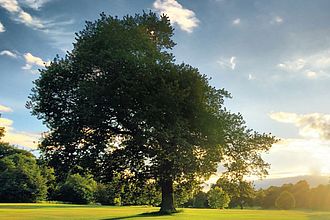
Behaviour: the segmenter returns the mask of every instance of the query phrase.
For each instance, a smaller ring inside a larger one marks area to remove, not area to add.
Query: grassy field
[[[195,220],[199,219],[204,220],[240,220],[242,219],[253,220],[330,220],[330,212],[289,211],[263,210],[222,210],[200,209],[181,209],[181,212],[170,216],[158,216],[151,212],[158,211],[158,208],[142,207],[122,207],[100,206],[85,206],[73,205],[51,204],[0,204],[0,220],[39,220],[43,219],[52,220],[68,219],[73,220],[83,219],[87,220],[104,220],[125,219],[132,220],[139,219],[154,220],[158,219],[167,220],[169,219],[174,220]]]

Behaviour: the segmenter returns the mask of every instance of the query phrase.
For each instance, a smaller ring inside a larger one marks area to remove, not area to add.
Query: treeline
[[[146,179],[142,181],[132,177],[128,174],[118,174],[113,176],[110,181],[103,182],[77,167],[67,174],[65,178],[56,176],[53,168],[48,167],[42,160],[37,158],[29,152],[15,147],[0,141],[0,202],[33,202],[49,200],[50,201],[59,201],[78,204],[98,203],[104,205],[144,205],[159,206],[161,202],[161,190],[153,179]],[[194,183],[188,182],[184,184],[175,185],[175,202],[178,207],[213,208],[233,208],[260,207],[264,209],[307,209],[330,210],[330,185],[320,185],[312,189],[305,180],[300,181],[295,184],[285,184],[280,187],[272,186],[267,189],[255,190],[252,182],[240,181],[234,181],[222,176],[211,188],[208,192],[204,192],[198,183]]]
[[[280,209],[282,210],[297,209],[330,210],[330,184],[326,185],[321,185],[311,188],[306,180],[302,180],[294,184],[284,184],[280,187],[272,186],[266,189],[255,190],[251,182],[247,182],[243,181],[239,182],[231,181],[225,178],[221,178],[213,185],[208,193],[204,192],[200,192],[195,195],[187,205],[188,207],[211,208],[208,194],[217,188],[222,190],[224,194],[228,194],[229,201],[226,207],[233,208],[239,208],[250,207],[266,209]]]
[[[312,189],[305,180],[301,180],[295,184],[285,184],[280,187],[272,186],[267,189],[257,191],[256,194],[255,203],[261,207],[265,209],[271,209],[275,208],[280,209],[311,209],[326,210],[330,210],[330,184],[326,185],[320,185]]]

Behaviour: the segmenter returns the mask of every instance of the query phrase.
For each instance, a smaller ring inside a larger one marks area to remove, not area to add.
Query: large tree
[[[241,149],[244,155],[242,161],[249,161],[249,167],[265,168],[259,152],[268,150],[274,141],[272,136],[253,133],[245,127],[241,116],[228,112],[223,105],[224,99],[231,96],[224,90],[211,87],[205,75],[201,75],[197,69],[185,64],[177,64],[171,51],[175,44],[172,39],[173,29],[167,16],[159,17],[151,12],[133,16],[126,16],[121,19],[103,14],[94,22],[87,22],[84,30],[78,33],[74,45],[74,49],[63,58],[56,57],[50,65],[40,72],[40,78],[36,81],[28,105],[32,112],[48,126],[49,131],[43,140],[40,147],[44,157],[57,169],[58,174],[68,172],[78,165],[91,171],[100,179],[109,179],[114,171],[141,178],[152,178],[158,182],[162,190],[161,212],[167,213],[175,211],[173,196],[173,184],[193,180],[204,180],[216,171],[218,165],[224,158],[232,164],[234,158],[230,154],[230,149],[239,145],[233,144],[243,132],[245,142],[249,142],[250,146]],[[250,136],[259,137],[258,141],[252,142]]]

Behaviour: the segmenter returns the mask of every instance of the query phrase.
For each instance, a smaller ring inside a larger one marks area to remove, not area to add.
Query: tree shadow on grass
[[[3,209],[44,209],[55,208],[53,209],[60,208],[80,208],[85,206],[73,205],[55,205],[57,206],[51,205],[23,205],[19,204],[21,205],[0,205],[0,210]]]
[[[138,214],[129,216],[117,217],[102,219],[100,220],[120,220],[124,219],[139,218],[144,218],[164,216],[170,216],[178,213],[182,211],[175,212],[177,213],[165,214],[161,213],[158,211],[155,212],[150,212]]]
[[[312,214],[308,215],[308,219],[311,220],[330,220],[330,214],[328,213],[322,213],[318,214]]]

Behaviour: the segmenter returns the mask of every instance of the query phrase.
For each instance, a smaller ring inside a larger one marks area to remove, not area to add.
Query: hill
[[[267,188],[270,186],[280,186],[284,184],[295,183],[296,183],[301,180],[305,180],[309,183],[311,187],[315,187],[321,184],[328,184],[330,179],[330,177],[328,176],[327,176],[306,175],[302,176],[299,176],[282,178],[278,178],[259,180],[255,181],[255,185],[256,189],[263,188]]]

